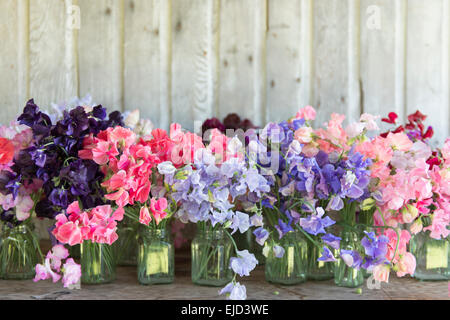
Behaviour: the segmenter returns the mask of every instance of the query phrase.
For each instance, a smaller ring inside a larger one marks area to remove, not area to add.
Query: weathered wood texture
[[[261,125],[268,121],[277,121],[294,115],[298,108],[309,104],[319,109],[316,124],[324,123],[332,112],[346,113],[348,119],[356,119],[363,111],[382,115],[395,110],[402,119],[410,112],[420,109],[429,116],[428,123],[434,126],[436,134],[434,142],[442,142],[449,134],[450,101],[449,64],[449,20],[450,10],[448,0],[147,0],[2,0],[0,4],[0,16],[3,22],[0,27],[0,119],[6,124],[17,115],[28,98],[34,97],[38,104],[47,106],[52,102],[61,102],[74,96],[90,93],[95,101],[111,108],[125,111],[140,108],[142,116],[150,118],[156,126],[167,128],[170,122],[176,121],[188,129],[195,129],[195,123],[212,116],[223,117],[230,112],[237,112]],[[80,26],[73,25],[74,18],[80,22]]]
[[[136,267],[117,267],[117,279],[110,284],[98,285],[81,285],[81,290],[67,290],[63,288],[61,282],[53,283],[49,280],[34,283],[30,280],[20,281],[0,280],[0,300],[7,300],[19,299],[24,300],[36,299],[59,300],[167,300],[224,300],[225,296],[218,296],[218,288],[193,285],[190,276],[190,258],[187,252],[177,252],[175,259],[175,282],[168,285],[146,286],[140,285],[137,281]],[[339,287],[334,284],[334,280],[324,281],[308,281],[299,285],[289,286],[274,285],[265,281],[264,266],[259,266],[252,272],[250,277],[238,278],[239,282],[246,285],[248,300],[255,300],[369,300],[449,300],[448,286],[446,281],[430,282],[421,282],[409,277],[397,278],[394,273],[390,275],[389,283],[381,283],[379,288],[370,289],[364,284],[361,289],[363,293],[357,294],[356,289]]]

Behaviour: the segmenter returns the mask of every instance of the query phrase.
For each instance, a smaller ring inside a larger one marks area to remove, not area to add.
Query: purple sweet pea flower
[[[269,236],[269,232],[265,229],[262,227],[256,228],[253,232],[256,238],[256,242],[260,245],[263,246],[265,242]]]
[[[279,220],[279,224],[275,226],[275,227],[279,234],[279,239],[281,239],[284,235],[290,231],[294,231],[295,230],[291,227],[290,223],[287,224],[280,219]]]
[[[323,208],[319,207],[316,210],[317,214],[313,214],[309,216],[306,218],[301,218],[300,221],[300,226],[307,232],[311,234],[316,235],[320,233],[326,233],[325,228],[326,228],[336,223],[329,217],[321,218],[324,214],[324,212]]]
[[[249,253],[249,251],[247,250],[243,250],[241,251],[237,251],[237,253],[238,257],[232,257],[230,260],[230,267],[233,271],[241,276],[249,276],[251,271],[255,268],[258,263],[258,261],[253,254]]]
[[[246,292],[246,287],[238,282],[237,283],[231,282],[224,287],[224,288],[219,291],[219,295],[221,295],[225,293],[227,293],[227,300],[246,300],[247,297]]]
[[[283,257],[285,253],[285,249],[282,247],[278,245],[275,245],[273,248],[274,253],[276,258],[281,258]]]
[[[321,238],[324,242],[326,244],[337,250],[340,246],[340,242],[341,238],[333,235],[333,234],[328,233]]]
[[[234,230],[230,233],[233,234],[239,229],[240,233],[244,233],[248,230],[250,226],[250,222],[248,214],[240,212],[241,211],[236,211],[233,217],[231,226],[229,227]]]
[[[321,257],[318,258],[317,261],[329,262],[333,262],[336,261],[336,260],[333,254],[328,247],[324,246],[323,249]]]
[[[348,266],[357,270],[359,270],[363,261],[363,260],[357,251],[341,249],[340,254],[341,257],[346,264]]]

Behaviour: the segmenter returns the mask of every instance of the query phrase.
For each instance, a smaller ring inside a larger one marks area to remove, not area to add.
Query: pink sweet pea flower
[[[313,129],[310,127],[301,127],[295,131],[295,139],[301,143],[306,144],[310,143],[313,139],[312,135],[313,133]]]
[[[376,265],[373,269],[373,278],[378,281],[388,283],[389,279],[390,272],[390,268],[388,265],[380,264],[378,265]]]
[[[152,219],[149,211],[147,207],[145,206],[140,209],[140,213],[139,222],[143,224],[148,225],[151,221]]]
[[[397,274],[398,277],[402,277],[407,274],[413,275],[416,267],[416,260],[414,256],[414,255],[409,252],[407,252],[402,255],[401,256],[397,264],[398,269]]]
[[[18,200],[18,202],[15,208],[16,208],[16,216],[19,221],[23,221],[30,217],[30,211],[32,210],[34,206],[34,202],[31,198],[30,196],[23,196],[19,195]]]
[[[160,198],[159,200],[155,200],[153,197],[151,200],[151,204],[150,208],[157,224],[159,224],[160,221],[166,217],[167,213],[165,211],[167,207],[167,199],[165,198]]]
[[[77,284],[79,282],[81,275],[81,265],[75,263],[73,259],[69,258],[63,266],[63,276],[62,281],[64,285],[64,287],[68,287],[71,285]]]
[[[316,112],[314,108],[311,106],[306,106],[298,111],[296,115],[297,120],[298,119],[302,119],[302,118],[306,120],[314,120],[316,116]]]

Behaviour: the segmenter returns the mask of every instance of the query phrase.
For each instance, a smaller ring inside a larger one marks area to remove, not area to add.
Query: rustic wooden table
[[[80,290],[65,290],[60,282],[55,284],[49,280],[35,283],[31,280],[18,281],[0,280],[0,299],[46,299],[69,300],[73,299],[82,300],[111,299],[138,300],[173,299],[208,300],[225,299],[217,294],[220,288],[196,286],[192,284],[190,277],[190,266],[189,253],[176,255],[176,278],[173,284],[163,285],[145,286],[138,284],[136,267],[117,267],[117,279],[113,283],[101,285],[82,285]],[[336,287],[332,280],[319,282],[309,281],[300,285],[290,286],[274,285],[266,282],[264,278],[264,267],[260,266],[252,272],[252,276],[238,280],[247,286],[248,299],[274,300],[279,299],[287,300],[326,299],[378,300],[415,299],[449,299],[449,291],[448,282],[422,282],[409,278],[398,278],[392,273],[388,284],[382,283],[380,289],[368,289],[366,284],[363,285],[361,294],[357,293],[355,289]]]

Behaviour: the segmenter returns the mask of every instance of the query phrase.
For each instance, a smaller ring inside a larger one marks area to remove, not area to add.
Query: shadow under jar
[[[413,277],[419,280],[426,281],[435,281],[450,280],[450,240],[449,238],[437,240],[432,238],[425,232],[420,232],[412,237],[410,241],[410,252],[416,257],[416,268]]]
[[[114,251],[114,247],[111,245],[93,242],[89,240],[84,240],[80,247],[81,263],[81,269],[82,273],[81,280],[82,284],[102,284],[111,282],[116,279],[116,264]]]
[[[21,280],[32,279],[35,275],[35,265],[40,262],[40,254],[39,242],[36,233],[32,230],[32,226],[24,224],[10,228],[8,225],[3,225],[0,249],[0,279]]]
[[[265,277],[268,282],[285,285],[292,285],[305,282],[307,278],[307,256],[308,246],[306,240],[300,231],[290,231],[284,235],[281,239],[276,242],[270,242],[269,247],[269,251],[266,259],[265,268]],[[276,257],[273,249],[275,245],[281,246],[284,250],[284,255],[280,258]]]
[[[138,242],[137,270],[139,283],[144,285],[155,284],[168,284],[174,282],[174,246],[169,233],[166,229],[152,229],[143,227],[145,228],[140,228]]]
[[[193,240],[191,246],[192,261],[191,274],[192,281],[194,284],[207,286],[223,286],[232,281],[232,272],[229,266],[232,244],[231,240],[223,230],[204,230],[199,228],[196,236]]]

